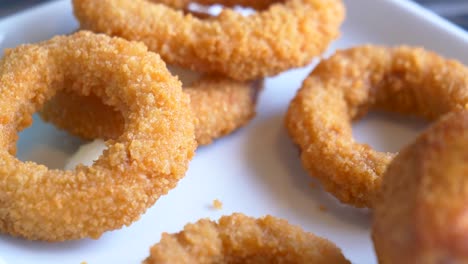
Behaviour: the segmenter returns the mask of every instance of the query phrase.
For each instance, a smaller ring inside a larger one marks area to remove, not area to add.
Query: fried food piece
[[[231,133],[249,122],[255,115],[255,109],[257,96],[263,85],[263,81],[247,82],[240,82],[220,77],[210,76],[203,76],[190,86],[183,89],[191,98],[191,107],[195,117],[195,129],[196,139],[199,145],[211,144],[213,140]],[[94,139],[98,138],[109,139],[115,139],[122,134],[125,123],[122,115],[116,108],[103,104],[102,100],[94,95],[81,96],[71,91],[59,91],[55,97],[45,104],[39,115],[46,121],[53,123],[58,127],[84,139]]]
[[[372,234],[374,244],[380,263],[422,263],[426,264],[447,263],[468,263],[467,230],[468,176],[468,110],[448,115],[431,127],[400,153],[389,166],[383,177],[382,187],[377,197],[375,205]]]
[[[73,0],[75,17],[79,20],[81,28],[143,42],[152,50],[160,54],[167,63],[196,71],[227,76],[240,81],[257,79],[274,75],[291,68],[303,66],[311,62],[312,58],[324,52],[332,41],[338,37],[340,25],[344,19],[345,11],[341,0],[292,0],[280,1],[276,0],[266,1],[211,1],[103,0],[99,1],[89,0]],[[190,2],[209,4],[219,3],[231,6],[237,3],[259,9],[257,13],[245,16],[229,8],[223,10],[219,16],[208,19],[202,19],[190,14],[184,14],[184,10]]]
[[[79,32],[69,36],[59,36],[42,43],[22,46],[8,51],[0,64],[0,232],[33,240],[60,241],[85,238],[98,238],[103,232],[120,228],[135,221],[160,197],[176,186],[179,179],[183,177],[196,147],[194,136],[193,119],[188,96],[183,93],[180,82],[168,72],[164,63],[157,54],[148,51],[144,44],[87,32]],[[91,91],[107,104],[119,109],[125,121],[125,128],[117,139],[106,142],[107,149],[91,167],[79,166],[72,171],[52,170],[43,165],[18,160],[14,155],[18,132],[31,125],[33,113],[58,91],[63,89],[87,96]]]
[[[205,219],[199,220],[196,224],[187,224],[182,232],[175,234],[164,233],[160,242],[151,248],[150,256],[144,262],[145,264],[168,263],[194,263],[198,264],[221,263],[254,263],[258,264],[265,263],[302,263],[327,264],[350,263],[342,254],[340,249],[331,242],[327,240],[305,232],[299,227],[290,225],[287,221],[270,216],[258,219],[251,218],[241,214],[221,217],[218,223]]]
[[[376,109],[417,116],[430,120],[435,119],[449,112],[468,108],[468,69],[457,61],[445,59],[434,53],[423,49],[403,46],[394,48],[371,46],[364,46],[338,52],[330,58],[320,63],[310,76],[306,79],[302,87],[289,107],[285,123],[291,137],[301,150],[302,163],[312,176],[316,177],[324,184],[325,188],[341,201],[359,207],[371,207],[375,192],[380,188],[381,176],[394,156],[393,153],[377,152],[368,145],[357,143],[353,137],[351,121],[359,119],[371,109]]]

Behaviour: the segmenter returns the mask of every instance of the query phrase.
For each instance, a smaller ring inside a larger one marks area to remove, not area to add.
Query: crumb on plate
[[[214,200],[213,201],[213,208],[215,208],[217,210],[221,210],[223,206],[223,203],[217,199],[216,199]]]
[[[325,212],[329,210],[323,205],[319,205],[319,210],[323,212]]]

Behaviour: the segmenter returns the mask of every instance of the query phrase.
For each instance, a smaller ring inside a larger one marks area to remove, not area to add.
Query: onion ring
[[[146,45],[88,32],[80,32],[69,36],[60,36],[39,44],[22,46],[8,51],[0,63],[0,182],[0,232],[33,240],[60,241],[89,237],[98,238],[103,232],[131,224],[162,195],[167,193],[184,176],[195,149],[193,119],[189,104],[189,98],[182,91],[180,82],[168,72],[164,63],[157,54],[147,51]],[[89,94],[91,90],[107,104],[118,107],[125,119],[125,128],[116,140],[107,142],[107,149],[91,167],[79,166],[74,171],[50,170],[45,166],[30,162],[19,161],[13,154],[18,132],[30,125],[32,121],[31,115],[60,89],[68,89],[83,95]]]
[[[191,98],[191,107],[195,117],[195,136],[199,145],[208,145],[215,139],[231,133],[244,125],[255,116],[256,97],[262,86],[262,81],[250,82],[239,82],[224,78],[212,76],[204,76],[191,85],[183,89]],[[67,91],[61,91],[45,105],[40,114],[43,119],[54,124],[58,127],[85,139],[94,139],[98,138],[109,139],[116,139],[122,132],[125,124],[122,115],[115,109],[102,103],[100,99],[94,95],[80,96],[75,93]]]
[[[446,116],[421,135],[416,141],[402,151],[389,166],[383,177],[382,186],[375,203],[372,237],[380,263],[468,263],[467,229],[468,179],[468,111],[462,111]]]
[[[352,134],[351,120],[355,120],[366,114],[369,109],[380,109],[405,114],[415,115],[431,120],[455,110],[468,108],[468,68],[456,61],[444,59],[436,54],[420,48],[404,47],[391,48],[372,46],[364,46],[338,52],[329,59],[322,62],[305,81],[289,108],[285,124],[294,142],[300,146],[302,163],[310,174],[320,179],[326,189],[343,202],[359,207],[371,207],[374,194],[380,188],[381,176],[395,154],[374,151],[369,145],[356,143]]]
[[[187,15],[175,8],[188,5],[191,1],[151,1],[164,3],[155,4],[145,0],[73,0],[74,12],[80,23],[81,28],[143,42],[152,50],[160,54],[167,63],[200,72],[219,74],[238,80],[253,80],[277,74],[285,70],[306,65],[316,56],[322,53],[339,34],[339,28],[344,18],[344,7],[341,0],[287,0],[280,4],[278,0],[260,1],[257,5],[255,1],[192,1],[209,4],[216,3],[232,5],[238,3],[257,8],[263,7],[267,9],[247,17],[230,9],[224,9],[219,16],[206,20],[200,19],[189,14]],[[272,4],[268,9],[266,4]]]
[[[342,254],[340,249],[331,242],[327,240],[305,232],[299,227],[290,225],[287,221],[270,216],[258,219],[251,218],[241,214],[221,217],[218,224],[207,219],[199,220],[196,224],[187,224],[182,232],[172,235],[164,233],[160,242],[151,248],[150,257],[145,260],[144,264],[167,263],[198,263],[202,264],[215,263],[306,263],[327,264],[350,263]]]

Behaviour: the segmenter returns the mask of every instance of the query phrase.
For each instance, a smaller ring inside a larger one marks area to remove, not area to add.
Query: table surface
[[[415,1],[439,14],[444,17],[456,24],[468,30],[468,0],[415,0]],[[0,17],[10,15],[40,3],[46,2],[51,0],[1,0],[0,5]]]

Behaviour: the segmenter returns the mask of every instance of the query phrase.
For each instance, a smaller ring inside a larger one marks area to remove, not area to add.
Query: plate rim
[[[444,30],[468,44],[468,31],[454,23],[441,16],[421,5],[416,2],[409,0],[379,0],[379,1],[388,3],[399,7],[412,14],[427,23],[429,23],[443,28]],[[37,4],[16,13],[11,14],[4,17],[0,18],[0,26],[4,23],[8,23],[12,20],[19,19],[23,16],[29,16],[34,13],[38,12],[42,12],[43,10],[51,8],[55,5],[64,4],[71,0],[53,0],[48,2]]]

